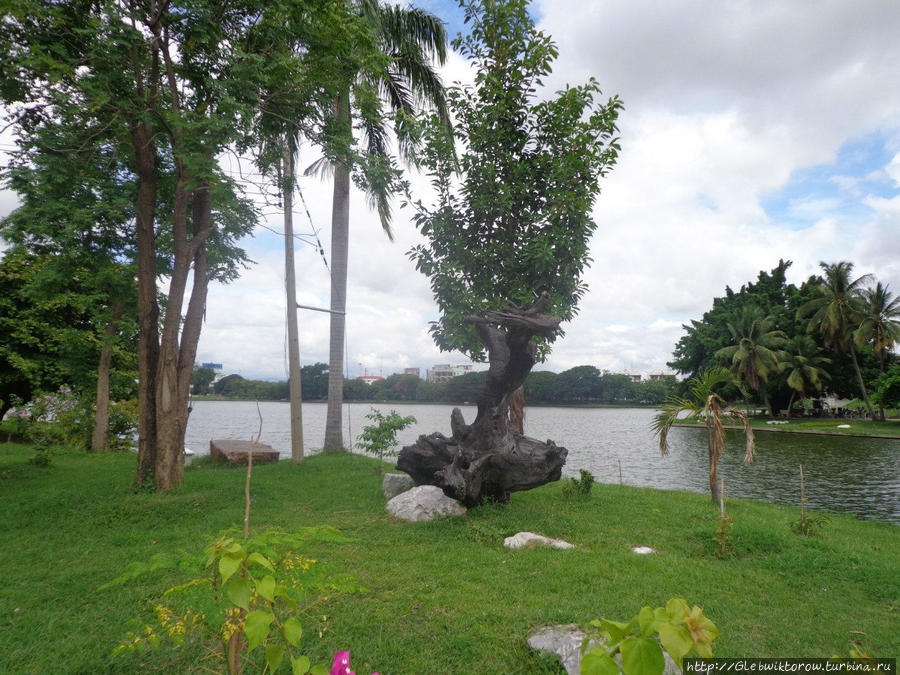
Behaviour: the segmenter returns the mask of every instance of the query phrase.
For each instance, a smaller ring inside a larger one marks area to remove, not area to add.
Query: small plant
[[[91,429],[90,411],[69,387],[61,386],[56,393],[41,394],[26,404],[20,400],[15,401],[16,409],[12,416],[12,431],[35,445],[35,455],[30,461],[37,466],[49,466],[52,462],[51,458],[53,447],[60,445],[68,445],[86,449]]]
[[[563,492],[566,497],[578,497],[585,498],[589,496],[593,485],[596,479],[591,472],[581,469],[579,478],[570,478],[563,486]]]
[[[581,675],[612,675],[622,672],[626,675],[661,675],[665,666],[663,650],[669,654],[677,666],[682,669],[682,659],[690,654],[709,659],[713,656],[712,643],[719,635],[718,629],[698,606],[691,608],[684,599],[676,598],[668,600],[666,607],[651,608],[646,605],[628,624],[602,619],[591,621],[590,626],[593,634],[586,637],[582,645]],[[617,654],[621,657],[621,669],[616,660]],[[590,647],[592,641],[600,643]]]
[[[720,480],[720,497],[719,522],[714,531],[714,537],[719,546],[717,553],[718,557],[724,557],[727,553],[728,536],[733,525],[733,521],[731,517],[727,515],[725,508],[724,480]]]
[[[800,502],[801,514],[799,519],[790,523],[791,529],[797,534],[808,536],[812,536],[824,528],[829,519],[823,514],[809,514],[806,507],[808,499],[805,493],[805,487],[803,467],[800,463]]]
[[[362,433],[357,439],[356,446],[368,453],[376,456],[383,461],[385,457],[396,455],[397,433],[417,422],[414,416],[401,417],[395,410],[391,410],[389,414],[385,415],[377,410],[373,409],[365,416],[374,423],[364,427]]]

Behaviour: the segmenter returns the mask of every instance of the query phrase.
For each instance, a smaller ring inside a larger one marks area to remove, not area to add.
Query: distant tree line
[[[531,404],[590,404],[659,405],[678,387],[674,376],[658,381],[633,382],[629,375],[602,373],[596,367],[584,365],[558,373],[543,371],[531,372],[524,384],[526,401]],[[485,382],[486,371],[465,374],[443,382],[427,382],[414,375],[395,374],[370,384],[357,379],[344,379],[344,399],[348,401],[409,401],[443,403],[474,403]],[[225,398],[271,400],[286,400],[288,396],[288,383],[246,379],[233,373],[212,384],[211,394]],[[321,362],[301,368],[301,382],[303,399],[309,401],[322,401],[328,398],[328,365]],[[209,392],[212,370],[200,368],[195,371],[195,394]]]
[[[699,320],[691,321],[676,346],[670,367],[692,379],[716,367],[728,367],[739,383],[724,394],[730,399],[743,398],[766,407],[773,414],[791,408],[799,401],[829,394],[844,399],[859,399],[871,417],[884,417],[883,409],[900,405],[896,392],[900,387],[897,356],[892,350],[900,338],[900,300],[870,274],[854,278],[852,262],[820,263],[821,271],[798,286],[786,282],[786,273],[792,262],[783,260],[769,272],[761,271],[756,281],[747,283],[736,292],[726,286],[725,295],[714,299],[712,308]]]

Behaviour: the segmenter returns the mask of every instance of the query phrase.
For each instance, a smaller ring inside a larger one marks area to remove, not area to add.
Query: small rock
[[[458,515],[464,515],[467,511],[460,503],[446,496],[441,489],[435,486],[417,486],[394,497],[388,502],[386,508],[391,514],[400,519],[410,521],[426,521]]]
[[[587,634],[579,629],[576,623],[541,627],[529,636],[528,643],[531,648],[540,651],[544,651],[558,655],[568,675],[580,675],[581,645]],[[669,655],[663,650],[665,662],[663,675],[681,675],[681,671]],[[618,653],[615,658],[621,669],[621,657]],[[588,645],[588,649],[597,646],[593,639]]]
[[[654,548],[645,546],[637,546],[630,549],[635,553],[641,555],[645,555],[654,553],[658,552]]]
[[[545,536],[530,532],[520,532],[504,539],[504,546],[511,549],[517,549],[534,547],[539,546],[550,547],[560,549],[569,549],[576,548],[572,544],[563,540],[553,539]]]
[[[847,424],[841,424],[836,426],[836,428],[843,429],[847,429],[851,428],[851,425]]]
[[[382,487],[385,498],[389,500],[397,495],[409,490],[415,486],[413,479],[408,474],[402,473],[384,473]]]
[[[558,655],[568,675],[579,675],[581,656],[581,643],[587,635],[574,624],[546,626],[540,628],[529,636],[528,643],[531,648],[538,651],[544,651]]]

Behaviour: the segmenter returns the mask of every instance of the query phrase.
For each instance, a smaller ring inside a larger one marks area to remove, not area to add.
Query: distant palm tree
[[[760,393],[767,408],[771,408],[765,386],[770,374],[779,371],[780,349],[787,341],[784,333],[780,330],[774,329],[774,318],[770,315],[765,317],[762,308],[747,305],[736,318],[726,324],[732,339],[733,344],[718,350],[714,356],[730,361],[730,370],[739,380],[746,383],[753,390]]]
[[[860,326],[865,313],[865,306],[862,296],[864,285],[872,279],[871,274],[865,274],[851,281],[853,262],[841,261],[833,264],[819,263],[824,272],[817,287],[818,296],[804,303],[798,310],[798,317],[809,317],[808,333],[818,332],[822,335],[825,345],[841,353],[849,353],[858,381],[861,394],[870,416],[874,419],[875,415],[858,363],[854,346],[854,333]]]
[[[745,435],[745,463],[751,463],[755,453],[755,440],[746,412],[730,406],[715,392],[715,388],[730,384],[737,384],[735,377],[726,368],[714,367],[703,371],[689,382],[690,398],[670,397],[662,407],[661,411],[655,416],[652,425],[654,432],[658,435],[661,454],[665,456],[669,453],[668,435],[673,425],[680,419],[703,419],[707,433],[709,464],[709,482],[713,504],[718,503],[720,495],[717,473],[717,466],[725,445],[725,432],[724,421],[737,420],[741,422]]]
[[[787,408],[790,414],[796,395],[800,395],[801,399],[822,390],[825,380],[830,380],[830,375],[823,367],[831,363],[831,360],[821,355],[813,339],[809,336],[801,335],[791,339],[782,355],[782,370],[787,373],[787,384],[792,390],[791,397]]]
[[[861,320],[858,327],[854,333],[854,339],[858,347],[871,342],[875,354],[879,361],[879,370],[883,375],[885,368],[885,353],[890,351],[895,343],[900,342],[900,297],[893,297],[887,286],[878,281],[875,287],[862,289],[861,294],[863,307]],[[884,420],[884,410],[880,408],[879,413],[880,418]]]
[[[412,159],[418,141],[411,126],[405,122],[418,106],[432,106],[442,120],[449,120],[444,87],[432,63],[444,64],[446,56],[446,36],[443,23],[437,16],[418,8],[396,5],[383,5],[377,0],[348,0],[370,24],[379,47],[387,59],[387,67],[354,74],[346,80],[335,100],[335,118],[339,133],[347,137],[353,134],[352,111],[362,107],[381,107],[385,101],[394,114],[396,135],[401,158]],[[332,224],[331,307],[329,374],[329,389],[324,450],[340,450],[343,446],[342,429],[343,373],[348,250],[349,246],[349,203],[351,167],[345,160],[334,165]],[[390,239],[390,181],[384,177],[390,168],[382,161],[389,156],[387,115],[360,115],[365,155],[376,160],[373,164],[382,167],[368,178],[368,197],[378,211],[383,229]]]

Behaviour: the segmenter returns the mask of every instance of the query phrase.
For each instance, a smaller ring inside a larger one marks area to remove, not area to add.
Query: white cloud
[[[554,89],[595,76],[607,94],[620,93],[626,105],[620,121],[623,154],[604,184],[594,213],[598,226],[590,251],[594,261],[586,277],[591,290],[545,366],[558,371],[584,363],[611,370],[663,370],[682,331],[681,324],[700,317],[728,284],[735,290],[784,258],[794,260],[788,279],[797,284],[818,271],[819,260],[853,260],[859,273],[871,272],[900,292],[900,198],[865,192],[875,183],[900,185],[900,154],[861,181],[836,169],[832,195],[789,194],[792,214],[814,224],[795,230],[769,218],[762,205],[762,197],[784,189],[796,171],[835,161],[839,149],[850,141],[878,132],[894,153],[900,148],[900,88],[892,87],[900,57],[900,8],[894,0],[873,0],[863,3],[762,0],[752,3],[723,3],[712,0],[603,2],[544,0],[536,6],[542,28],[553,36],[561,52],[548,86]],[[427,334],[428,322],[438,316],[426,278],[415,271],[405,252],[419,240],[406,211],[395,211],[395,243],[390,243],[358,193],[352,199],[347,329],[349,370],[390,373],[403,367],[462,361],[461,354],[440,354]],[[211,288],[199,359],[223,362],[226,371],[255,376],[284,378],[284,302],[281,242],[276,234],[265,231],[247,245],[258,264],[230,286]],[[329,306],[329,278],[319,255],[308,245],[297,245],[299,302],[319,307]],[[300,315],[302,362],[328,361],[328,316],[304,310]],[[331,185],[316,179],[302,179],[301,186],[326,253],[330,254]],[[870,215],[848,217],[837,211],[838,195],[855,197]],[[454,54],[445,70],[445,81],[472,79],[467,64]],[[294,228],[309,231],[305,212],[298,207]],[[415,188],[425,191],[428,180],[414,176]],[[274,216],[268,225],[280,231],[280,220]]]

